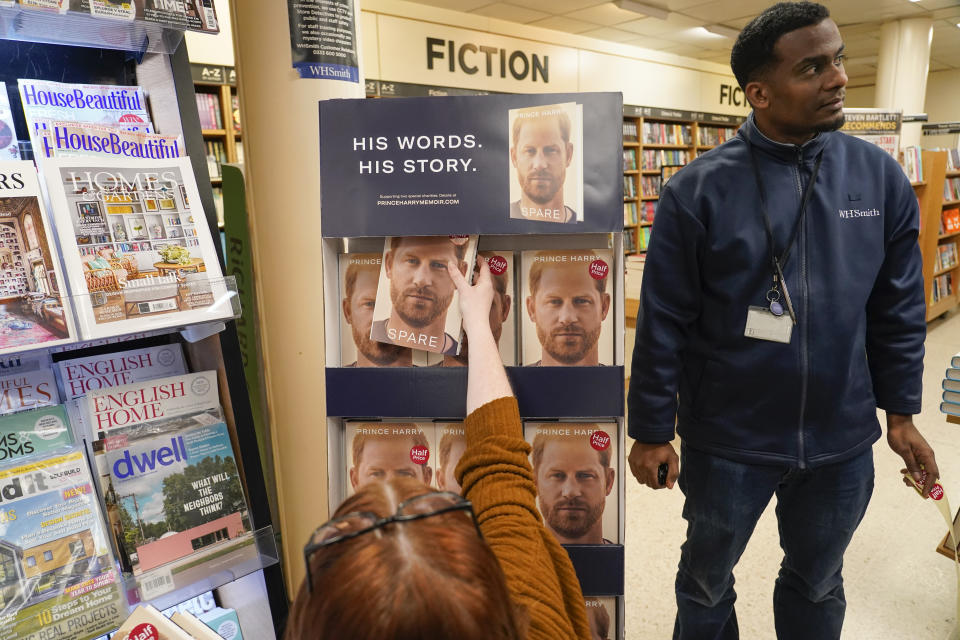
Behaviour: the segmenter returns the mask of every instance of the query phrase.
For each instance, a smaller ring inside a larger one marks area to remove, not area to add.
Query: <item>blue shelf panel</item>
[[[327,415],[334,417],[435,418],[457,419],[465,416],[467,368],[412,367],[408,368],[326,368]],[[507,372],[519,403],[522,418],[612,418],[624,415],[624,369],[620,366],[605,367],[507,367]]]
[[[623,545],[610,545],[573,545],[564,547],[572,561],[580,583],[584,596],[624,596],[625,553]]]

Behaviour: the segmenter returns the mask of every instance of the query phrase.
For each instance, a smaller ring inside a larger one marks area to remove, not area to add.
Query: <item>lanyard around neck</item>
[[[771,260],[775,274],[782,273],[781,269],[785,266],[797,238],[806,209],[813,192],[823,155],[823,149],[818,153],[811,177],[802,193],[799,213],[788,242],[778,257],[767,205],[762,179],[752,143],[748,141],[751,163],[759,193],[761,207],[760,212],[764,225],[769,247]]]

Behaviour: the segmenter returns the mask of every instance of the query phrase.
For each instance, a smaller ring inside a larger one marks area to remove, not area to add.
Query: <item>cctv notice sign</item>
[[[622,96],[618,93],[573,93],[559,94],[466,96],[370,100],[329,100],[320,102],[320,152],[322,193],[321,226],[324,237],[468,234],[578,233],[622,231]]]
[[[359,77],[355,20],[356,15],[353,0],[287,0],[293,65],[302,78],[341,80],[358,83]]]

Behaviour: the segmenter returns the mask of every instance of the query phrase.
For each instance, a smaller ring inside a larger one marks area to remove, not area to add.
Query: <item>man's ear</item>
[[[349,476],[352,488],[356,491],[358,484],[358,472],[356,467],[351,467],[349,471]]]
[[[605,469],[606,481],[606,495],[609,496],[611,492],[615,485],[616,470],[611,467]]]
[[[436,480],[437,478],[437,488],[441,490],[446,490],[446,480],[445,469],[440,466],[437,470]]]
[[[532,295],[527,297],[526,302],[526,306],[527,312],[531,320],[536,323],[535,311],[535,307],[533,297]]]
[[[516,151],[516,147],[511,145],[509,153],[512,165],[515,167],[517,166]]]
[[[573,143],[568,142],[566,145],[566,167],[569,167],[571,163],[574,147]]]
[[[384,264],[386,276],[389,278],[392,278],[392,271],[393,251],[388,251],[384,257]]]
[[[611,298],[610,294],[606,292],[602,294],[601,311],[601,320],[605,320],[610,308]]]
[[[430,487],[433,475],[433,470],[431,467],[424,465],[423,470],[424,483]]]
[[[769,88],[763,81],[752,81],[747,84],[744,90],[744,94],[750,104],[755,109],[762,110],[770,107],[770,95]]]
[[[350,298],[344,298],[342,301],[342,311],[347,323],[352,325],[352,314],[350,302]]]

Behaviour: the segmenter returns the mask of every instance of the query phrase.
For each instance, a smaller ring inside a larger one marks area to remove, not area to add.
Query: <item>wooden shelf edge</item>
[[[639,173],[639,171],[635,169],[630,169],[632,170],[625,170],[623,171],[624,175],[635,175]]]
[[[956,231],[946,234],[938,235],[937,237],[938,241],[941,240],[952,238],[957,236],[960,235],[960,231]]]
[[[933,275],[935,277],[945,274],[957,269],[960,265],[959,263],[955,265],[938,270],[935,271]]]
[[[927,322],[954,308],[957,304],[957,299],[955,294],[946,297],[940,300],[936,303],[928,307],[927,312]]]
[[[960,200],[949,200],[947,201],[943,201],[942,203],[942,207],[955,206],[960,205]]]
[[[945,175],[946,178],[960,177],[960,170],[955,170],[957,171],[947,171]]]
[[[657,196],[643,196],[639,199],[642,201],[654,201],[659,199],[659,195],[655,195]]]
[[[921,181],[917,182],[911,182],[911,186],[915,188],[918,187],[926,186],[928,184],[924,181]]]
[[[211,130],[202,130],[202,135],[205,136],[211,136],[211,137],[215,136],[222,137],[220,136],[226,137],[226,130],[222,129],[213,129]]]
[[[644,143],[641,145],[645,148],[664,150],[694,150],[696,145],[679,145],[671,144],[649,143]]]

